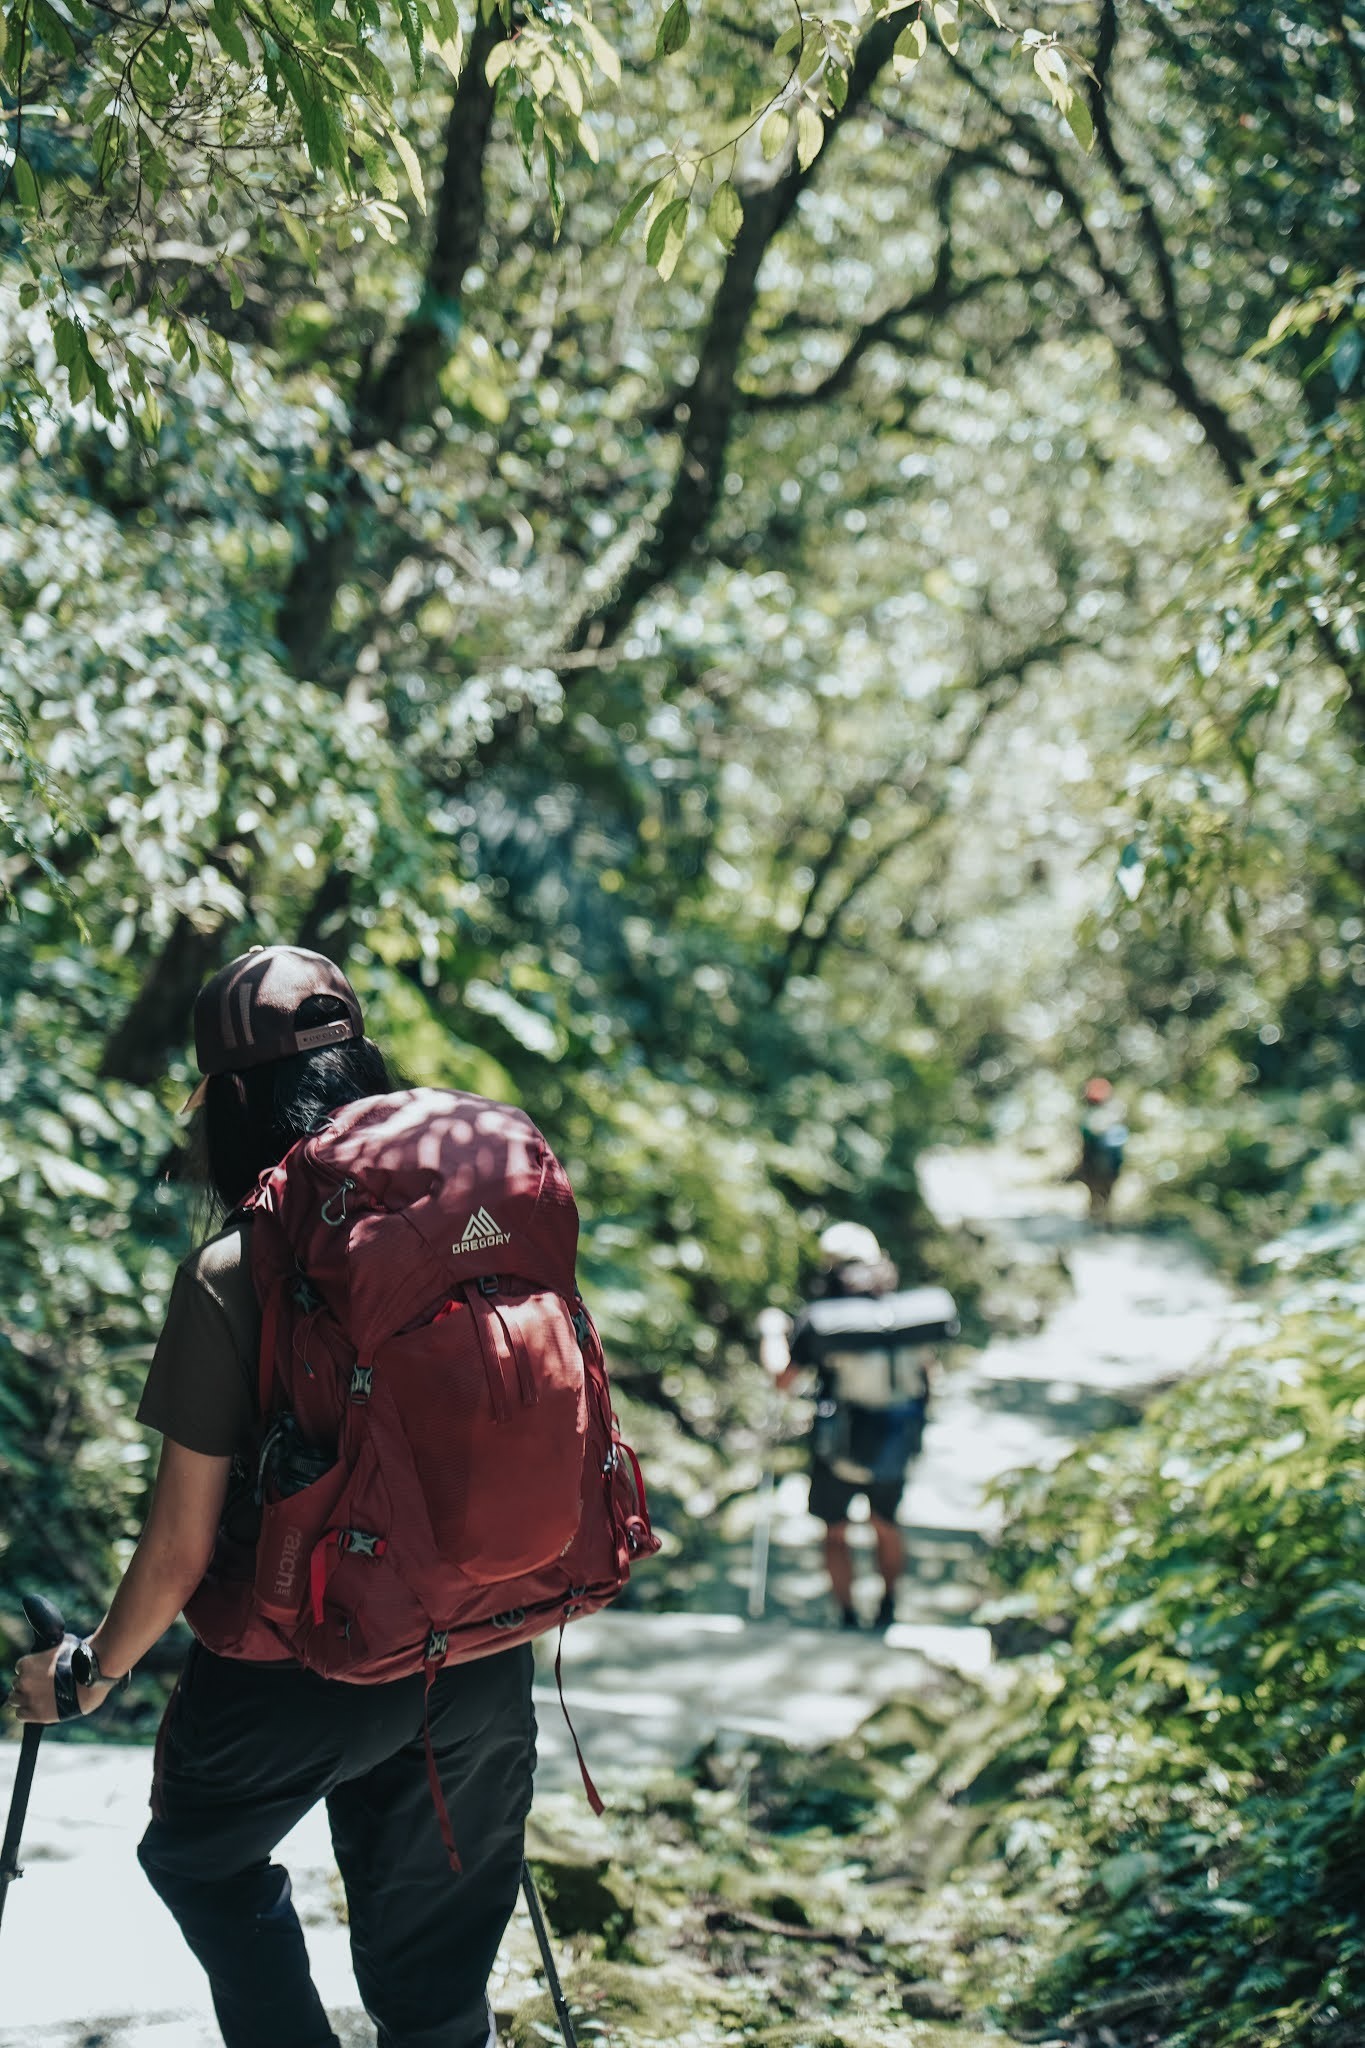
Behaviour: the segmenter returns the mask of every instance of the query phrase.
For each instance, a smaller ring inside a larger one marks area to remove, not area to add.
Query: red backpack
[[[328,1678],[375,1683],[486,1655],[600,1608],[623,1590],[633,1561],[656,1551],[639,1463],[616,1429],[600,1340],[574,1282],[579,1217],[566,1174],[525,1113],[469,1094],[420,1089],[354,1102],[294,1148],[250,1196],[252,1272],[261,1304],[259,1493],[264,1511],[253,1563],[224,1540],[185,1614],[199,1639],[219,1654],[267,1662],[289,1656]]]

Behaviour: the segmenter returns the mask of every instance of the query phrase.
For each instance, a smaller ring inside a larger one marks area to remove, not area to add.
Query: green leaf
[[[656,44],[656,58],[666,58],[680,51],[688,42],[691,32],[691,22],[688,0],[673,0],[665,14],[659,29]]]
[[[957,0],[937,0],[934,9],[934,20],[941,42],[950,55],[958,51],[960,39],[960,29],[958,19]]]
[[[600,71],[613,85],[620,86],[622,77],[620,58],[615,48],[590,20],[574,9],[572,17],[581,32]]]
[[[534,147],[537,131],[537,120],[534,96],[529,92],[521,92],[513,104],[513,125],[527,168],[531,168]]]
[[[781,60],[791,55],[798,47],[802,41],[804,30],[804,24],[798,21],[791,24],[778,39],[773,52],[775,58]]]
[[[558,174],[559,166],[559,155],[547,122],[543,143],[546,168],[546,177],[552,225],[556,239],[559,234],[564,214],[564,200]]]
[[[928,44],[928,30],[922,18],[918,17],[898,35],[893,52],[893,65],[897,78],[913,77],[914,70],[924,55]]]
[[[661,264],[674,222],[686,216],[690,202],[689,196],[684,194],[672,200],[660,210],[651,224],[646,245],[646,256],[649,263],[657,268]]]
[[[486,63],[485,72],[486,81],[490,85],[495,84],[514,62],[517,54],[515,41],[507,40],[495,46],[490,53]]]
[[[415,199],[421,212],[425,214],[427,210],[424,182],[421,164],[415,150],[405,134],[395,125],[390,132],[395,150],[406,173]]]
[[[69,369],[84,351],[84,338],[78,323],[68,316],[61,316],[53,323],[52,332],[55,351],[59,365]]]
[[[823,37],[811,36],[803,49],[797,69],[797,76],[802,84],[808,86],[822,69],[827,61],[827,45]]]
[[[662,180],[654,180],[638,188],[627,200],[618,213],[608,239],[611,244],[618,243],[628,228],[647,203]]]
[[[582,77],[573,61],[552,49],[551,60],[562,97],[574,116],[582,116],[585,104]]]
[[[780,156],[787,145],[790,133],[790,119],[786,112],[780,109],[773,109],[765,119],[760,130],[760,138],[763,156],[768,161],[774,161]]]
[[[797,113],[797,154],[799,167],[803,171],[809,169],[818,155],[825,139],[825,126],[818,112],[807,102],[803,102]]]
[[[77,54],[77,47],[60,12],[46,0],[29,0],[31,20],[49,49],[64,58],[73,60]],[[156,67],[149,64],[149,70],[154,72]]]
[[[397,199],[399,189],[398,181],[384,149],[374,138],[359,130],[355,136],[354,145],[375,190],[382,199],[392,202]],[[297,225],[292,214],[285,210],[283,218],[298,247],[304,248],[293,228]]]
[[[718,187],[712,197],[707,216],[708,223],[727,252],[732,250],[743,222],[743,208],[741,199],[733,183],[727,181]]]
[[[1094,143],[1094,125],[1089,104],[1083,93],[1074,92],[1064,111],[1065,117],[1078,143],[1085,152],[1089,153]]]
[[[87,353],[83,347],[80,354],[67,365],[67,371],[70,400],[72,404],[79,403],[89,392],[91,388],[90,367]]]
[[[1049,44],[1037,49],[1034,56],[1034,69],[1060,111],[1066,113],[1074,96],[1067,71],[1066,61],[1059,49]]]
[[[671,277],[686,240],[690,203],[690,197],[670,224],[658,265],[659,274],[664,281]]]
[[[16,203],[20,210],[35,212],[39,210],[40,196],[38,181],[26,156],[20,155],[15,158],[12,168],[12,179]]]
[[[26,280],[19,288],[19,302],[22,309],[29,309],[37,302],[40,295],[40,289],[37,283],[32,280]]]
[[[226,55],[235,62],[245,67],[250,65],[250,53],[244,34],[230,6],[223,0],[216,0],[210,15],[210,25],[216,39]]]
[[[118,417],[120,409],[110,378],[102,366],[92,356],[89,361],[89,370],[94,391],[96,407],[102,417],[111,421]],[[224,354],[228,352],[224,344]]]

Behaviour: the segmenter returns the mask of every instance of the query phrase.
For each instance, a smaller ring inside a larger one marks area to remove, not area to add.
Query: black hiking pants
[[[336,2040],[313,1983],[286,1870],[269,1860],[276,1845],[319,1799],[324,1799],[347,1898],[355,1976],[382,2048],[483,2048],[491,2033],[485,1999],[487,1979],[517,1895],[536,1749],[529,1645],[441,1671],[430,1692],[431,1740],[463,1870],[451,1871],[429,1787],[424,1745],[422,1677],[366,1686],[325,1680],[293,1664],[255,1664],[220,1658],[195,1644],[162,1726],[150,1823],[138,1859],[207,1972],[226,2048],[335,2048]]]

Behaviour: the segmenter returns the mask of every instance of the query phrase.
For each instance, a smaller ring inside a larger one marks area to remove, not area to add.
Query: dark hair
[[[240,1072],[215,1075],[208,1079],[202,1114],[202,1172],[212,1197],[228,1212],[248,1195],[261,1173],[277,1164],[298,1140],[320,1127],[333,1111],[350,1102],[393,1091],[395,1085],[382,1054],[370,1039],[357,1039],[297,1054]],[[337,997],[321,995],[307,998],[297,1011],[297,1022],[305,1027],[326,1022],[343,1011]]]

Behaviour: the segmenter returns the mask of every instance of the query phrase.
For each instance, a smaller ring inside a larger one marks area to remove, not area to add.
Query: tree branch
[[[1113,129],[1108,81],[1120,34],[1116,0],[1102,0],[1093,80],[1087,82],[1088,99],[1100,154],[1120,191],[1136,210],[1144,242],[1156,277],[1161,303],[1160,328],[1169,357],[1183,360],[1182,322],[1173,263],[1149,189],[1138,180],[1119,151]]]
[[[955,57],[949,60],[959,76],[991,108],[1036,167],[1028,180],[1053,189],[1074,229],[1089,266],[1104,289],[1100,298],[1088,293],[1098,325],[1137,374],[1164,387],[1179,406],[1199,424],[1228,481],[1240,487],[1255,459],[1255,449],[1216,401],[1200,387],[1188,366],[1178,314],[1172,330],[1165,302],[1157,315],[1144,306],[1133,286],[1106,257],[1088,221],[1083,195],[1065,169],[1048,135],[1030,115],[1007,105],[979,73]],[[1104,316],[1104,297],[1120,309],[1138,336],[1140,346],[1115,331]],[[1154,208],[1150,209],[1152,231],[1166,249]],[[1127,175],[1115,148],[1122,175]]]
[[[950,798],[943,779],[967,762],[988,722],[1013,699],[1022,685],[1027,670],[1039,662],[1054,660],[1083,640],[1077,633],[1063,633],[986,668],[953,696],[963,694],[985,697],[977,716],[953,753],[916,777],[910,793],[928,781],[931,771],[939,777],[939,786],[927,810],[911,824],[871,850],[847,879],[842,894],[814,930],[796,927],[770,985],[775,1000],[781,997],[792,979],[812,977],[858,900],[893,857],[925,836],[944,816]]]
[[[333,455],[333,468],[346,471],[326,527],[314,533],[296,561],[277,613],[276,631],[293,672],[303,678],[317,675],[331,640],[334,602],[355,561],[365,491],[350,459],[429,416],[438,395],[437,377],[450,347],[450,323],[466,273],[477,256],[485,219],[484,163],[492,125],[494,93],[486,78],[487,56],[504,32],[497,13],[471,36],[461,77],[455,89],[446,128],[444,169],[420,301],[396,336],[387,356],[367,369],[356,395],[350,439]],[[151,966],[132,1005],[106,1043],[100,1071],[104,1076],[148,1083],[162,1073],[168,1053],[184,1041],[195,992],[221,960],[225,929],[202,929],[181,915]],[[350,895],[350,878],[327,875],[304,921],[304,932],[321,937],[325,920],[343,920]],[[236,880],[244,849],[220,842],[207,861]],[[344,690],[350,673],[335,679],[321,678]]]
[[[733,425],[743,403],[738,385],[739,360],[758,298],[758,274],[763,261],[825,156],[836,131],[863,110],[878,75],[890,59],[895,37],[894,25],[880,22],[864,35],[851,72],[845,105],[824,118],[825,145],[812,164],[803,170],[793,156],[774,179],[742,190],[744,218],[713,301],[695,376],[675,409],[684,422],[672,490],[645,539],[616,585],[581,618],[567,643],[570,653],[617,640],[645,601],[683,567],[707,529],[720,492]]]
[[[428,420],[439,398],[438,376],[450,350],[464,277],[477,258],[486,216],[484,165],[492,127],[495,91],[485,77],[488,54],[505,33],[497,14],[474,31],[447,118],[443,170],[421,296],[385,355],[368,366],[354,397],[349,438],[333,455],[333,466],[346,472],[327,523],[312,534],[297,559],[278,608],[276,632],[295,675],[317,679],[331,638],[334,602],[354,563],[366,494],[352,459]]]

